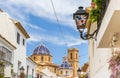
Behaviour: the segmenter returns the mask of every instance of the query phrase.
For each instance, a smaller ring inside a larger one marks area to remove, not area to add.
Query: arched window
[[[50,58],[49,56],[49,60],[50,62]]]
[[[72,60],[72,54],[71,52],[70,57]]]
[[[36,57],[32,58],[35,60],[36,60]]]
[[[44,59],[43,56],[41,56],[41,63]]]
[[[56,68],[54,68],[54,73],[56,73]]]
[[[61,73],[62,75],[62,70]]]
[[[66,76],[68,73],[68,71],[66,71]]]
[[[77,60],[77,56],[78,56],[76,53],[76,58]]]

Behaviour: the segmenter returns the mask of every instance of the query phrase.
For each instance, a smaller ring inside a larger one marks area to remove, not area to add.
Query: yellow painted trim
[[[22,26],[20,22],[16,22],[15,25],[19,28],[17,29],[21,29],[19,30],[24,34],[27,39],[31,37],[29,35],[24,28]]]
[[[30,38],[29,34],[28,34],[21,24],[21,23],[16,20],[12,19],[11,18],[12,21],[15,25],[24,35],[27,39]]]
[[[42,66],[51,66],[59,68],[59,66],[55,64],[51,63],[52,64],[48,63],[44,63],[46,64],[38,64],[39,67],[39,65]]]

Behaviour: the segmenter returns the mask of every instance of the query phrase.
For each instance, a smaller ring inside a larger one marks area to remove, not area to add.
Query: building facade
[[[58,70],[59,74],[59,76],[64,78],[67,77],[65,78],[69,78],[73,77],[73,69],[71,65],[68,61],[68,58],[67,57],[63,57],[63,62],[60,66]]]
[[[109,62],[111,58],[111,56],[117,56],[113,54],[116,52],[119,52],[120,50],[119,48],[120,44],[119,42],[120,38],[120,30],[119,28],[120,24],[119,19],[120,21],[120,4],[119,6],[120,0],[115,0],[117,1],[111,0],[102,0],[105,1],[104,5],[101,6],[104,7],[103,11],[101,12],[104,12],[101,17],[103,19],[99,20],[101,21],[100,25],[99,25],[96,23],[92,23],[91,27],[90,28],[90,32],[92,32],[99,26],[99,30],[97,34],[96,39],[90,39],[89,42],[89,66],[90,78],[119,78],[118,75],[120,75],[120,72],[116,71],[117,67],[114,71],[115,71],[113,74],[112,70],[109,69],[110,64],[109,63]],[[119,67],[118,64],[117,66]]]
[[[8,14],[2,11],[0,11],[0,22],[1,26],[0,31],[0,35],[10,43],[8,44],[11,44],[15,46],[17,48],[13,51],[14,50],[11,50],[13,54],[12,53],[13,57],[12,55],[13,60],[13,64],[12,62],[13,66],[12,66],[13,70],[12,73],[14,73],[14,77],[19,77],[20,73],[20,69],[19,71],[20,67],[22,67],[22,65],[25,69],[26,72],[26,42],[29,37],[29,36],[28,34],[22,26],[21,23],[16,20],[12,19]]]
[[[26,72],[26,78],[36,78],[37,74],[35,70],[36,66],[36,63],[33,61],[28,57],[27,59],[26,57],[27,65],[26,69],[27,67]]]
[[[37,78],[49,77],[48,73],[44,73],[43,70],[45,70],[47,72],[51,73],[51,76],[54,76],[51,78],[55,78],[56,76],[59,77],[63,78],[66,77],[68,78],[73,77],[77,77],[77,72],[79,63],[78,60],[78,50],[75,48],[68,49],[68,56],[66,57],[64,57],[63,63],[59,66],[53,63],[52,62],[52,54],[51,56],[49,49],[43,44],[41,44],[35,48],[32,55],[30,57],[37,65],[36,70],[37,74]]]
[[[38,46],[34,49],[32,56],[31,54],[30,58],[37,64],[36,70],[37,74],[37,78],[43,78],[44,76],[43,72],[41,71],[47,68],[51,73],[53,73],[58,74],[57,70],[59,66],[53,63],[52,62],[52,54],[51,56],[50,52],[47,47],[43,44],[42,44]]]
[[[13,65],[13,53],[16,48],[14,45],[13,45],[6,39],[0,35],[0,78],[7,77],[12,77],[12,70],[13,68],[12,69]]]
[[[73,71],[73,76],[76,77],[77,76],[77,72],[79,65],[78,50],[79,49],[73,48],[69,48],[68,51],[68,62],[72,65]]]

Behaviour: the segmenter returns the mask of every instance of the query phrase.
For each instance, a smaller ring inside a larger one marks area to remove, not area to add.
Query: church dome
[[[44,54],[42,55],[46,54],[44,55],[50,55],[50,52],[47,47],[42,44],[41,45],[35,48],[33,52],[33,55],[40,54]]]
[[[72,69],[72,67],[70,63],[67,62],[69,61],[64,61],[60,66],[61,69]]]

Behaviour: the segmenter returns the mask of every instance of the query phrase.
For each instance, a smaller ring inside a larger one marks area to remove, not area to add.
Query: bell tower
[[[73,76],[77,76],[77,72],[79,65],[78,53],[78,49],[74,48],[70,48],[69,50],[68,48],[68,62],[72,65],[73,71]]]

